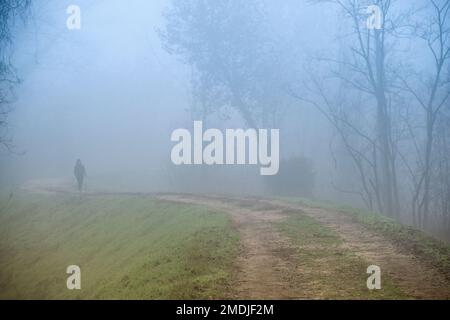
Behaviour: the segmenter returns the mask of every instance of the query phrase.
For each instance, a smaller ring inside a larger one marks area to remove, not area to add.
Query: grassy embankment
[[[315,201],[301,198],[297,199],[290,198],[288,201],[295,202],[311,207],[326,208],[336,210],[349,216],[356,222],[361,224],[371,230],[381,234],[386,237],[388,237],[404,249],[417,256],[421,256],[431,262],[436,266],[446,272],[450,272],[450,245],[447,244],[411,226],[404,225],[400,224],[394,220],[366,209],[361,209],[355,208],[345,205],[341,205],[330,202],[320,201]]]
[[[304,280],[313,283],[324,299],[404,299],[408,297],[395,286],[393,282],[385,274],[383,277],[382,290],[368,290],[366,284],[368,275],[365,270],[371,264],[350,250],[340,236],[334,231],[308,216],[296,210],[285,210],[288,215],[287,219],[278,223],[279,230],[290,238],[296,247],[298,263],[301,269],[309,271],[304,274]]]
[[[132,299],[222,298],[227,297],[232,279],[233,262],[237,253],[238,237],[226,214],[215,212],[203,207],[165,202],[146,197],[130,196],[101,197],[55,196],[19,194],[8,201],[4,196],[0,204],[0,298],[39,299]],[[67,290],[66,285],[66,267],[73,264],[81,267],[81,290]]]
[[[287,198],[283,197],[282,200],[303,205],[303,206],[321,208],[339,211],[344,214],[351,217],[352,221],[360,224],[370,230],[390,239],[403,251],[422,258],[435,266],[450,277],[450,246],[441,241],[436,239],[425,233],[410,226],[401,225],[394,220],[364,209],[359,209],[344,205],[340,205],[330,202],[320,201],[316,201],[300,198]],[[300,239],[309,234],[304,230],[308,224],[301,220],[309,220],[312,225],[320,230],[313,233],[319,236],[310,240],[322,242],[327,248],[327,240],[334,238],[333,244],[340,241],[337,235],[331,230],[321,225],[313,219],[300,215],[290,215],[287,221],[281,226],[291,237],[295,237],[300,243],[307,243],[308,239]],[[360,265],[360,270],[365,264],[355,260],[353,266]],[[328,253],[327,256],[332,256],[332,253]],[[341,265],[345,266],[346,262]]]

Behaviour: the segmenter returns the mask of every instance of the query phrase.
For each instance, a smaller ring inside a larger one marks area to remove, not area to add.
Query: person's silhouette
[[[77,180],[79,193],[80,192],[82,191],[84,178],[86,176],[86,172],[85,168],[80,159],[79,158],[76,162],[74,169],[74,174]]]

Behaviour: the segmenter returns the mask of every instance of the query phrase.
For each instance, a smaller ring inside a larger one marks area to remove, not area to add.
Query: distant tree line
[[[336,156],[336,161],[352,161],[351,172],[340,172],[357,178],[358,184],[341,188],[358,195],[369,208],[396,219],[408,218],[415,226],[425,229],[438,227],[449,235],[450,229],[450,0],[424,0],[412,3],[392,0],[318,0],[310,2],[334,8],[340,13],[341,21],[336,38],[337,49],[313,57],[308,61],[300,61],[292,48],[296,40],[283,41],[272,32],[265,0],[259,0],[178,0],[173,2],[166,12],[167,25],[160,33],[167,51],[179,56],[192,70],[193,113],[204,118],[229,108],[237,111],[249,127],[277,125],[291,104],[315,106],[328,120],[335,131],[334,147],[345,150],[345,159]],[[368,15],[367,8],[375,4],[380,10],[381,28],[367,28]]]

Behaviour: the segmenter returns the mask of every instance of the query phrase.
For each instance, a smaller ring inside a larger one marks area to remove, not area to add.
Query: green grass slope
[[[88,299],[179,299],[222,298],[227,297],[239,239],[227,215],[203,207],[159,201],[149,197],[119,196],[90,197],[19,194],[9,201],[3,200],[0,204],[0,299]],[[66,268],[70,265],[78,265],[81,269],[81,290],[68,290],[66,286]]]
[[[359,209],[344,205],[340,205],[329,202],[314,201],[302,198],[286,198],[284,197],[280,199],[294,203],[298,203],[304,206],[331,209],[336,210],[351,217],[352,220],[363,225],[369,229],[382,235],[390,239],[401,248],[413,255],[422,257],[438,268],[450,278],[450,245],[447,244],[413,227],[400,224],[394,220],[364,209]]]

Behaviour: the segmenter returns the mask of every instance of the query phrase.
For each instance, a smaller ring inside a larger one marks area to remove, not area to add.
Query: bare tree
[[[372,206],[374,199],[378,204],[379,210],[393,217],[398,217],[400,209],[397,180],[395,144],[392,135],[392,121],[390,111],[392,99],[391,84],[393,75],[394,63],[388,60],[389,51],[388,46],[388,37],[393,41],[395,30],[401,17],[392,13],[392,0],[363,1],[353,0],[319,0],[315,2],[335,4],[341,8],[346,22],[348,22],[350,30],[349,34],[344,36],[346,40],[343,46],[344,54],[340,57],[321,57],[316,60],[331,64],[331,75],[342,83],[347,84],[346,89],[358,92],[372,99],[374,106],[374,133],[364,133],[346,118],[338,118],[342,132],[343,125],[364,140],[367,145],[363,146],[373,154],[369,158],[349,144],[341,133],[345,145],[360,172],[361,182],[366,195],[364,200]],[[368,17],[367,8],[371,5],[376,5],[379,10],[381,27],[368,28],[366,22]],[[372,179],[366,176],[367,172],[361,161],[367,164],[373,174]],[[333,115],[334,126],[337,127],[336,119]],[[327,93],[327,89],[321,89],[322,92]],[[312,83],[319,84],[318,80]]]
[[[13,41],[12,27],[14,27],[16,19],[25,12],[25,10],[29,5],[31,0],[2,0],[0,3],[0,143],[3,147],[10,148],[11,144],[10,139],[7,134],[8,115],[11,111],[10,105],[12,89],[19,81],[16,71],[11,62],[11,48]]]
[[[436,127],[437,135],[435,143],[435,147],[436,153],[435,157],[436,161],[436,168],[433,177],[433,182],[430,193],[434,199],[433,204],[433,210],[436,214],[436,219],[439,226],[438,231],[445,235],[448,240],[450,236],[450,105],[447,104],[447,108],[442,114],[437,121]]]
[[[412,137],[417,145],[418,159],[418,168],[413,176],[414,184],[414,191],[412,199],[412,206],[414,223],[422,228],[426,228],[430,209],[431,196],[430,192],[433,173],[433,150],[437,120],[443,107],[448,103],[450,96],[450,86],[449,77],[445,73],[448,69],[450,61],[450,0],[429,0],[429,6],[424,8],[425,16],[412,27],[411,35],[419,38],[425,43],[432,61],[431,71],[426,73],[420,72],[414,73],[415,77],[408,77],[397,74],[402,88],[412,96],[421,109],[424,116],[424,134],[416,133],[411,129]],[[423,141],[417,141],[424,137]]]
[[[281,64],[287,62],[283,59],[278,59],[278,52],[270,37],[266,22],[263,2],[254,0],[241,1],[235,0],[212,1],[204,0],[183,0],[173,1],[166,15],[167,24],[160,34],[167,51],[180,56],[191,69],[192,79],[192,89],[197,108],[194,109],[204,118],[210,114],[229,108],[236,110],[242,117],[248,126],[255,127],[272,123],[282,104],[279,99],[285,70]]]
[[[304,94],[299,96],[295,91],[290,92],[293,96],[312,105],[324,115],[334,128],[339,140],[353,164],[354,170],[361,184],[355,188],[350,188],[334,185],[338,191],[358,195],[369,209],[375,209],[382,210],[380,194],[380,186],[377,180],[376,143],[375,139],[370,136],[372,134],[366,129],[368,128],[366,116],[367,108],[364,108],[362,101],[354,96],[350,97],[346,94],[348,91],[348,84],[340,80],[325,79],[319,76],[320,72],[314,71],[309,71],[310,77],[308,81],[301,85],[311,95],[311,99]],[[334,157],[334,149],[330,148]],[[337,88],[336,92],[330,88]],[[355,108],[356,105],[361,106]]]

